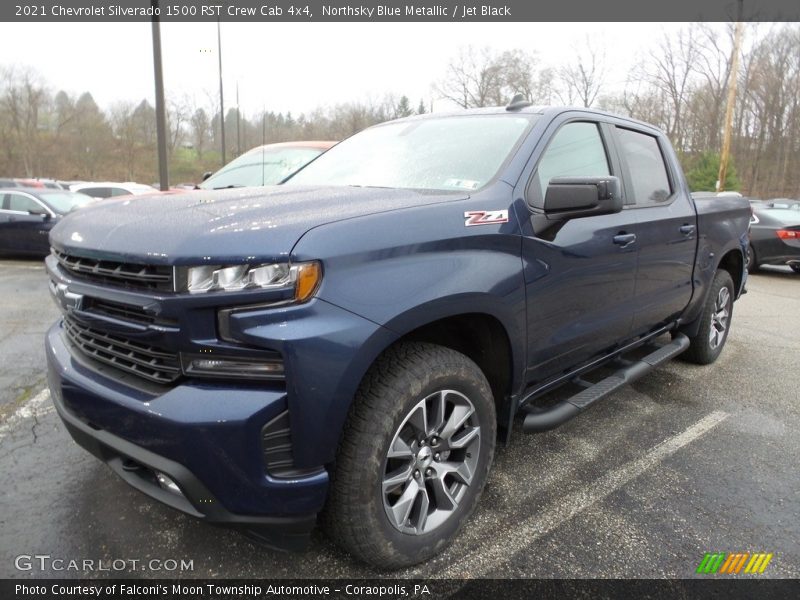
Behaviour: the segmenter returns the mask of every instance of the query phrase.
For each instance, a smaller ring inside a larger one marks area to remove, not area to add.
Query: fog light
[[[166,475],[160,472],[156,472],[156,476],[159,486],[163,489],[176,495],[183,496],[183,494],[180,489],[176,482]]]
[[[212,377],[226,377],[233,378],[283,380],[284,376],[284,368],[283,361],[277,358],[267,359],[228,358],[216,357],[212,358],[187,355],[182,355],[183,369],[187,375]]]

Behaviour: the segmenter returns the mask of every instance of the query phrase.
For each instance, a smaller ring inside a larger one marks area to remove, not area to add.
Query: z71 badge
[[[504,223],[508,222],[508,210],[496,210],[494,211],[466,211],[464,214],[466,227],[472,226]]]

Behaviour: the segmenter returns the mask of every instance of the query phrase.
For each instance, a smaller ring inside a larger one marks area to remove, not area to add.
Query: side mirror
[[[210,178],[213,173],[212,171],[206,171],[208,172],[204,172],[202,176],[202,181],[206,181],[209,177]]]
[[[48,222],[51,218],[51,214],[46,211],[39,209],[34,209],[29,211],[29,214],[33,216],[40,216],[43,222]]]
[[[618,213],[623,207],[619,179],[610,175],[602,177],[556,177],[551,179],[547,187],[544,204],[544,211],[549,219],[567,219]]]

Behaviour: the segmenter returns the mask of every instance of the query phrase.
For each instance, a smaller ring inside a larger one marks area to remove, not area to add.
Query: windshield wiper
[[[245,187],[244,185],[238,184],[232,184],[230,185],[212,188],[215,190],[227,189]]]

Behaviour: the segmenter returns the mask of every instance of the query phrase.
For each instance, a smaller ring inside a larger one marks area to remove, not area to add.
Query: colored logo
[[[494,210],[492,211],[466,211],[464,214],[465,222],[465,226],[469,227],[472,226],[505,223],[509,221],[508,214],[508,210]]]
[[[696,569],[696,573],[701,574],[758,574],[763,573],[773,557],[773,553],[728,553],[720,552],[718,553],[705,553],[704,557]]]

